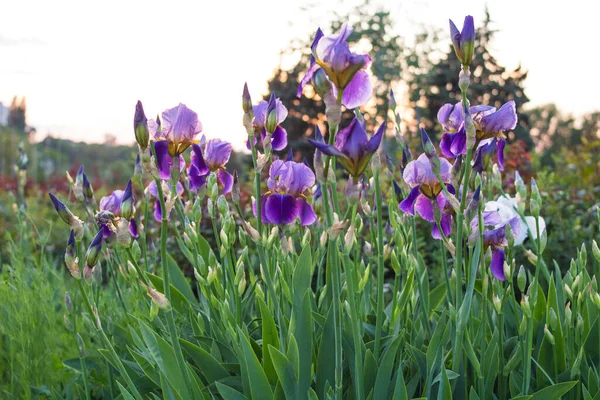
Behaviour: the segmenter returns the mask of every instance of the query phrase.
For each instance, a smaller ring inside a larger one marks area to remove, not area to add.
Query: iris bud
[[[314,74],[312,78],[312,82],[316,93],[322,98],[331,91],[332,85],[323,69],[319,68]]]
[[[248,88],[247,83],[245,83],[244,86],[242,98],[242,107],[245,114],[249,114],[253,112],[252,103],[251,97]]]
[[[545,325],[544,328],[544,334],[546,338],[550,343],[553,347],[555,343],[554,335],[553,337],[552,333],[549,330],[547,325]]]
[[[523,292],[525,291],[527,277],[526,276],[526,272],[523,265],[521,265],[517,276],[517,284],[520,291]]]
[[[83,188],[82,186],[83,194],[84,198],[86,202],[91,202],[93,199],[93,190],[91,185],[86,174],[84,172],[83,177]]]
[[[271,92],[271,97],[270,97],[266,113],[267,113],[266,119],[265,126],[267,133],[273,133],[277,127],[278,121],[277,111],[275,94]]]
[[[91,243],[87,251],[86,256],[86,262],[87,266],[91,267],[95,266],[98,261],[100,253],[102,249],[103,239],[103,235],[101,229],[94,238]]]
[[[149,140],[149,132],[148,128],[147,121],[141,101],[138,100],[135,111],[134,120],[134,129],[136,140],[141,150],[145,150],[148,146]]]
[[[125,219],[128,220],[132,218],[134,210],[133,202],[134,203],[132,188],[132,182],[130,179],[127,184],[126,188],[124,192],[120,208],[120,216]]]

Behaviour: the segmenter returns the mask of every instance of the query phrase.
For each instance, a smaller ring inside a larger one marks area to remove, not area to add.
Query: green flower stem
[[[167,248],[168,218],[161,179],[155,178],[156,185],[158,190],[158,195],[162,212],[161,231],[161,245],[160,249],[162,274],[164,293],[169,302],[172,304],[171,290],[170,285],[170,276],[167,257]],[[188,368],[181,349],[179,341],[173,313],[173,308],[171,307],[165,311],[167,319],[167,323],[171,344],[174,350],[178,367],[183,374],[186,386],[183,390],[185,396],[190,396],[189,390],[192,386],[192,383]],[[176,192],[175,181],[170,195],[173,196]]]
[[[361,332],[362,321],[359,315],[356,299],[358,291],[358,287],[356,282],[357,260],[351,261],[349,253],[349,249],[344,248],[344,252],[343,256],[346,269],[345,274],[348,281],[348,290],[347,295],[350,307],[352,322],[352,333],[355,352],[354,368],[355,382],[355,398],[358,400],[364,399],[364,391],[363,387],[364,377]],[[352,206],[352,216],[357,216],[357,204]]]
[[[383,244],[384,232],[382,212],[383,205],[380,178],[380,169],[375,169],[374,175],[376,199],[377,233],[377,292],[376,305],[377,309],[376,314],[376,328],[375,335],[374,356],[378,360],[381,348],[381,338],[384,319],[385,316],[384,311],[384,248]]]
[[[143,400],[143,399],[132,380],[116,352],[109,339],[104,332],[102,327],[95,321],[96,317],[84,287],[81,279],[77,279],[79,289],[84,301],[87,310],[93,323],[100,335],[112,358],[124,379],[129,389],[136,400]]]
[[[335,340],[335,393],[336,399],[340,399],[342,394],[343,386],[343,370],[342,347],[342,339],[341,300],[341,274],[338,257],[337,239],[329,238],[328,247],[328,259],[327,268],[331,277],[331,290],[333,306],[335,332],[334,336]]]
[[[80,352],[80,356],[79,357],[81,368],[85,394],[86,400],[91,400],[87,374],[87,367],[85,361],[84,355]],[[79,350],[79,342],[77,336],[78,332],[77,325],[77,321],[76,314],[74,314],[73,325],[74,329],[73,334],[73,338],[76,346]]]

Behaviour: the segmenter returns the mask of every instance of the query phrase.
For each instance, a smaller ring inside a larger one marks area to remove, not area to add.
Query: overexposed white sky
[[[266,90],[266,82],[280,62],[279,53],[294,39],[312,35],[319,24],[327,31],[332,17],[331,11],[339,8],[343,14],[362,1],[263,0],[241,1],[170,1],[106,0],[98,2],[55,0],[0,0],[0,100],[7,106],[14,95],[27,97],[28,123],[38,129],[38,141],[51,131],[55,136],[102,143],[105,133],[116,135],[120,144],[134,141],[132,124],[135,102],[141,99],[149,118],[182,102],[198,113],[207,136],[231,140],[236,148],[243,148],[245,132],[241,124],[241,95],[244,82],[248,82],[252,96],[257,100]],[[511,69],[521,63],[529,72],[525,88],[533,106],[553,102],[565,111],[577,114],[599,109],[600,81],[598,77],[600,26],[597,21],[600,6],[588,0],[553,1],[491,0],[487,2],[497,32],[492,51],[500,62]],[[419,32],[421,26],[436,26],[447,30],[449,17],[461,27],[465,14],[473,14],[476,25],[483,20],[485,2],[455,0],[373,1],[373,5],[382,4],[392,12],[398,32],[407,38]]]

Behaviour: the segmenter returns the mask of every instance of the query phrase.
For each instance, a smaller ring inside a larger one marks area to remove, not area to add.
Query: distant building
[[[10,109],[2,104],[2,102],[0,102],[0,126],[6,126],[8,125],[8,121]]]

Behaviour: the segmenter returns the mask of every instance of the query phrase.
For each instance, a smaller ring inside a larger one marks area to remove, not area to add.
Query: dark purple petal
[[[223,194],[227,194],[231,192],[233,185],[233,175],[232,175],[224,169],[222,168],[218,170],[217,174],[218,180],[220,184],[223,188]]]
[[[284,149],[287,145],[288,144],[287,139],[287,133],[285,129],[280,126],[277,126],[271,137],[271,143],[273,150],[278,151],[280,151]],[[266,131],[264,131],[265,133],[266,135]]]
[[[184,104],[180,103],[179,105],[173,108],[166,110],[162,113],[162,127],[161,136],[170,140],[176,143],[193,140],[202,130],[202,126],[196,113],[185,106]]]
[[[164,180],[170,180],[170,169],[173,162],[172,158],[169,154],[169,146],[167,140],[160,140],[154,142],[154,146],[156,155],[156,160],[160,178]]]
[[[202,175],[206,175],[210,172],[210,168],[206,163],[203,155],[201,146],[197,144],[192,144],[192,151],[190,161],[190,166],[188,170],[194,168],[196,174]]]
[[[162,212],[160,202],[159,200],[156,200],[154,206],[154,217],[157,222],[161,222],[162,220]]]
[[[415,203],[415,209],[420,216],[425,220],[429,222],[435,222],[434,213],[433,211],[432,200],[424,195],[420,195],[417,199]]]
[[[310,139],[308,139],[309,142],[319,150],[325,154],[331,156],[342,157],[346,157],[346,155],[333,146]]]
[[[451,149],[453,140],[453,138],[454,134],[448,133],[444,133],[440,141],[440,148],[441,152],[444,157],[452,158],[456,158]]]
[[[232,147],[231,143],[217,139],[212,139],[207,141],[205,151],[205,160],[209,167],[213,170],[219,168],[224,167],[229,160],[232,151]]]
[[[375,135],[373,135],[364,148],[365,153],[370,154],[374,154],[379,148],[384,135],[387,124],[387,120],[385,120],[380,126],[377,131]]]
[[[104,224],[103,224],[99,226],[100,230],[99,232],[103,233],[102,234],[102,238],[106,239],[110,237],[112,233],[110,229]]]
[[[498,167],[500,171],[504,171],[504,149],[506,142],[504,138],[499,138],[496,140],[497,144],[497,149]]]
[[[294,222],[299,213],[298,204],[293,196],[289,195],[271,194],[266,198],[265,205],[265,216],[274,224],[288,224]]]
[[[452,231],[452,216],[449,212],[442,215],[440,222],[444,236],[448,237]],[[434,223],[432,227],[432,237],[438,240],[442,240],[442,236],[436,223]]]
[[[454,154],[454,158],[459,155],[465,154],[467,153],[466,142],[466,132],[463,126],[459,131],[454,134],[452,139],[451,150],[452,154]]]
[[[366,71],[362,70],[358,70],[352,79],[344,89],[342,96],[342,102],[345,107],[349,109],[360,107],[366,103],[371,99],[373,92],[373,86],[370,78]]]
[[[191,165],[190,164],[190,168],[188,170],[189,186],[190,190],[194,191],[199,189],[204,185],[206,184],[206,176],[208,175],[203,175],[199,173],[195,166]]]
[[[274,223],[266,216],[265,206],[267,198],[271,195],[264,195],[262,196],[261,197],[261,218],[262,222],[266,224],[269,224]],[[256,202],[253,202],[252,207],[253,213],[255,217],[257,217],[257,213]]]
[[[503,249],[498,247],[492,247],[492,257],[490,267],[492,274],[498,279],[502,281],[506,280],[505,279],[504,272],[504,266],[505,254]]]
[[[316,221],[317,217],[311,205],[307,203],[306,198],[296,198],[298,212],[298,216],[300,220],[301,225],[304,226],[312,225]]]
[[[339,131],[335,138],[335,147],[343,153],[349,158],[355,161],[359,160],[363,152],[363,148],[368,140],[367,134],[361,122],[355,117],[352,121],[349,126]],[[326,151],[321,150],[326,154]]]
[[[129,229],[130,233],[133,238],[138,238],[139,236],[138,225],[135,219],[133,217],[129,222]]]
[[[421,195],[420,190],[420,186],[416,186],[412,188],[412,189],[408,197],[403,200],[399,205],[399,209],[403,212],[410,215],[414,215],[415,201],[416,203],[417,198]]]

